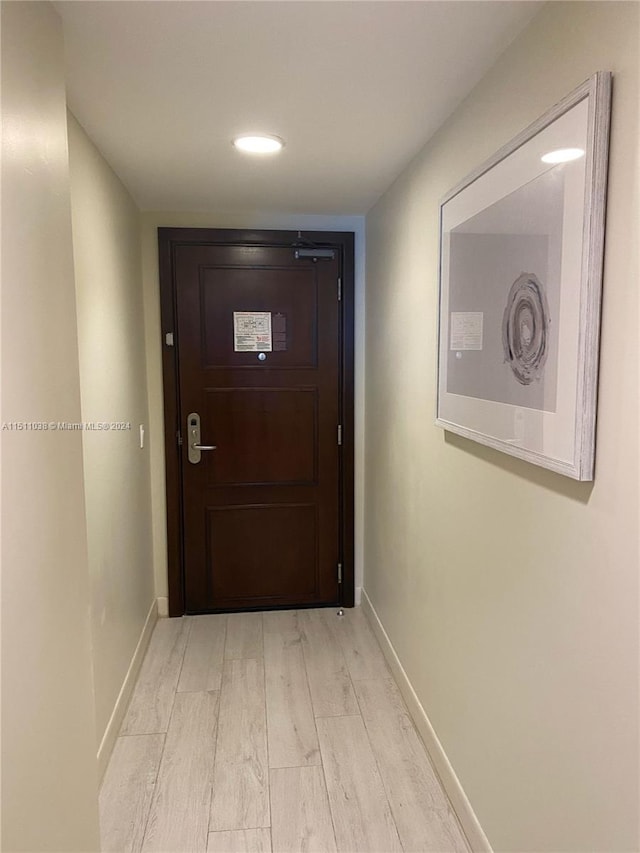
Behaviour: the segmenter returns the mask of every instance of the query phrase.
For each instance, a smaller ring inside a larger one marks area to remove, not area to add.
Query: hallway
[[[103,783],[100,799],[102,851],[197,851],[236,853],[243,851],[368,851],[454,851],[464,853],[469,850],[363,612],[357,607],[340,618],[331,607],[324,610],[280,611],[159,619]]]

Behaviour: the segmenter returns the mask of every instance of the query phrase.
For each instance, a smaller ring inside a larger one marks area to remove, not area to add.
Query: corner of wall
[[[108,722],[97,753],[98,773],[99,782],[103,778],[129,704],[141,666],[159,615],[157,603],[155,599],[151,605],[119,694]]]
[[[374,632],[418,731],[465,835],[474,853],[492,853],[492,848],[465,792],[423,706],[420,701],[377,613],[365,591],[362,590],[362,608]]]

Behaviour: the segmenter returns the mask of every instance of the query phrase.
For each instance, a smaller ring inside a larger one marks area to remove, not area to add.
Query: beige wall
[[[69,145],[73,239],[77,299],[82,421],[130,424],[130,430],[85,431],[83,443],[88,547],[91,593],[91,614],[97,746],[101,745],[155,596],[151,528],[151,511],[145,347],[141,271],[139,211],[129,194],[73,116],[69,115]],[[140,424],[145,428],[145,448],[140,448]]]
[[[549,3],[367,216],[366,557],[365,587],[494,849],[504,851],[638,851],[638,833],[638,519],[638,234],[640,230],[638,203],[639,7],[636,3],[575,3]],[[615,72],[605,273],[596,483],[580,484],[445,433],[434,426],[439,199],[477,165],[596,70]]]
[[[355,366],[355,547],[356,551],[355,580],[357,592],[362,585],[363,566],[364,500],[364,318],[365,307],[364,286],[364,218],[356,216],[263,216],[252,214],[231,216],[220,212],[213,211],[208,213],[148,212],[142,214],[142,249],[145,302],[145,325],[149,397],[151,472],[153,508],[153,539],[156,591],[161,599],[167,596],[167,558],[163,402],[161,348],[162,334],[160,316],[157,227],[191,227],[351,231],[355,232],[355,289],[356,293]]]
[[[84,520],[82,437],[78,432],[34,431],[2,431],[2,640],[2,849],[8,851],[87,851],[98,850],[97,788],[91,672],[87,548]],[[59,17],[48,3],[2,3],[2,367],[2,422],[79,421],[81,416],[70,210],[62,35]]]

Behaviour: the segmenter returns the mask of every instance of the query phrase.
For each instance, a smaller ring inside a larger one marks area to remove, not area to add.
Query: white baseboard
[[[420,734],[434,766],[470,845],[474,853],[492,853],[491,846],[433,727],[415,692],[391,642],[365,590],[362,590],[362,610],[367,616],[405,701],[411,716]]]
[[[158,597],[157,600],[158,617],[168,617],[168,597]]]
[[[154,599],[148,613],[147,617],[118,697],[97,753],[98,778],[101,782],[120,730],[142,662],[158,617],[158,602]]]
[[[362,594],[363,590],[361,586],[357,586],[356,588],[355,586],[355,591],[354,600],[355,606],[360,606],[362,602]]]

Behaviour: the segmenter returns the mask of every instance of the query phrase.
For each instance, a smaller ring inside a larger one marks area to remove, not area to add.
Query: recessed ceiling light
[[[549,152],[545,154],[541,157],[541,160],[546,163],[555,164],[563,163],[578,159],[585,155],[585,150],[578,148],[568,148],[566,149],[560,149]]]
[[[243,134],[233,139],[233,144],[236,149],[249,153],[262,154],[276,153],[284,147],[284,141],[277,136],[261,134]]]

